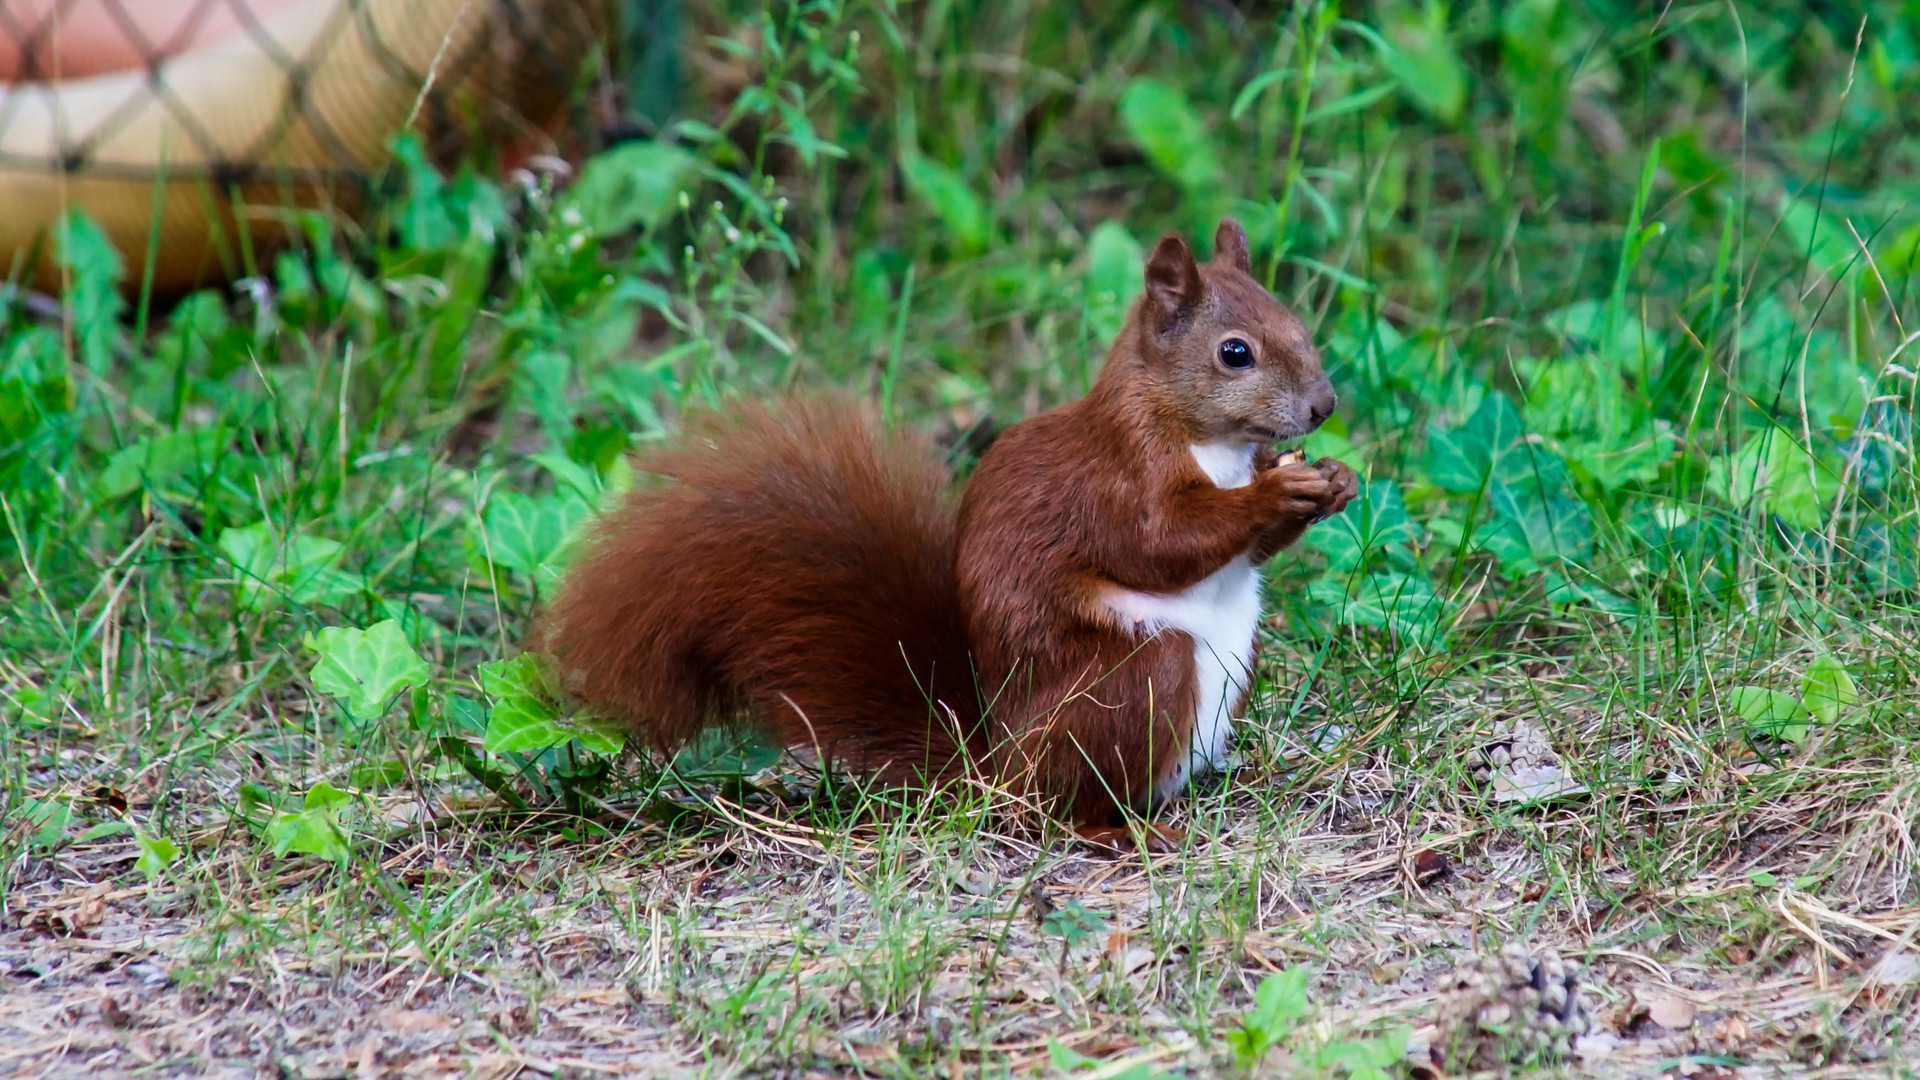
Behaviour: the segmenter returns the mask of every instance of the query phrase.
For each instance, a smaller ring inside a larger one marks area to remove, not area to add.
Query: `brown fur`
[[[790,745],[817,745],[846,762],[927,777],[949,776],[964,757],[988,763],[999,777],[1090,826],[1110,822],[1119,807],[1139,807],[1185,753],[1198,692],[1190,637],[1175,630],[1144,638],[1108,612],[1102,598],[1115,589],[1177,594],[1244,554],[1264,559],[1354,496],[1355,478],[1339,463],[1264,465],[1243,488],[1216,488],[1188,450],[1194,442],[1258,443],[1304,436],[1333,409],[1332,392],[1304,327],[1249,276],[1245,235],[1230,221],[1218,231],[1214,262],[1201,266],[1178,236],[1164,237],[1146,266],[1146,288],[1087,398],[1011,427],[983,457],[953,521],[938,460],[921,440],[882,434],[867,414],[845,402],[810,399],[696,419],[675,447],[647,454],[640,469],[657,477],[605,519],[552,609],[546,642],[576,694],[631,719],[641,736],[668,750],[737,709]],[[1257,362],[1234,370],[1217,353],[1227,336],[1245,340]]]
[[[813,747],[850,766],[883,769],[901,779],[937,778],[954,771],[980,716],[952,581],[954,538],[949,476],[930,443],[909,434],[883,434],[868,412],[848,401],[819,398],[689,416],[677,443],[638,456],[636,485],[620,508],[602,517],[544,621],[543,645],[556,658],[571,693],[627,719],[638,733],[660,750],[675,750],[708,725],[740,714],[789,746]]]

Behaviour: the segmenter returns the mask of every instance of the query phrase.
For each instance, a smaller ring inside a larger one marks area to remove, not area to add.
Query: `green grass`
[[[599,152],[571,179],[437,171],[403,144],[394,198],[358,224],[322,217],[256,281],[138,309],[121,261],[84,222],[63,233],[74,285],[60,301],[0,292],[0,971],[4,1069],[334,1075],[353,1069],[746,1075],[1366,1075],[1380,1048],[1430,1040],[1448,972],[1510,941],[1580,959],[1607,1057],[1513,1067],[1652,1076],[1681,1062],[1910,1075],[1918,944],[1920,536],[1914,333],[1920,24],[1899,5],[1699,4],[1467,3],[1298,6],[899,3],[649,6],[684,41],[629,57],[628,108],[659,136]],[[1138,284],[1140,252],[1165,228],[1204,238],[1224,213],[1243,220],[1274,290],[1316,328],[1343,404],[1310,447],[1366,474],[1367,497],[1268,568],[1270,625],[1237,773],[1173,810],[1190,850],[1143,861],[1019,831],[998,792],[909,795],[815,776],[758,746],[702,745],[665,768],[557,702],[536,667],[511,661],[582,520],[625,481],[624,450],[668,435],[686,403],[832,382],[942,436],[962,473],[990,431],[1082,393]],[[1684,1031],[1649,1026],[1649,1004],[1696,1006]],[[1488,768],[1537,732],[1552,753]]]

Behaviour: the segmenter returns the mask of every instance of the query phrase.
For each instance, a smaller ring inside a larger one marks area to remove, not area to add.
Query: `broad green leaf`
[[[1079,1053],[1067,1047],[1052,1036],[1048,1036],[1047,1045],[1049,1060],[1055,1069],[1061,1071],[1071,1071],[1096,1065],[1098,1060]]]
[[[492,496],[483,515],[484,552],[494,564],[528,575],[536,575],[560,558],[563,549],[574,534],[591,516],[591,505],[572,495],[531,496],[516,492],[506,492]]]
[[[312,855],[343,865],[350,853],[350,833],[342,815],[353,805],[354,796],[323,781],[314,786],[304,797],[302,809],[298,813],[281,812],[266,827],[267,837],[276,856],[285,856],[291,852]]]
[[[1795,529],[1817,530],[1824,521],[1829,484],[1811,455],[1787,434],[1773,429],[1750,436],[1734,455],[1714,458],[1708,466],[1707,488],[1715,496],[1743,510],[1757,503]]]
[[[107,837],[130,833],[134,831],[131,825],[124,821],[114,820],[96,824],[82,831],[74,840],[75,845],[85,845]]]
[[[1461,122],[1467,101],[1467,74],[1449,35],[1447,6],[1439,0],[1428,0],[1418,15],[1404,9],[1396,10],[1383,28],[1393,50],[1385,57],[1388,70],[1393,74],[1410,101],[1435,118],[1449,125]]]
[[[1197,115],[1185,94],[1173,85],[1153,78],[1137,78],[1129,85],[1120,102],[1119,112],[1126,131],[1157,169],[1189,192],[1207,193],[1220,186],[1223,172],[1219,155],[1205,125]]]
[[[64,836],[72,817],[71,803],[65,799],[55,799],[41,800],[29,798],[25,800],[23,819],[29,830],[29,841],[34,847],[51,848],[56,846]]]
[[[1298,1022],[1312,1014],[1312,1005],[1307,993],[1305,968],[1297,966],[1266,976],[1256,990],[1254,1005],[1243,1017],[1237,1030],[1227,1031],[1226,1038],[1241,1068],[1250,1068],[1261,1060],[1271,1048],[1284,1040]]]
[[[1608,360],[1615,370],[1638,371],[1652,358],[1664,354],[1666,345],[1663,337],[1646,326],[1635,312],[1623,310],[1612,313],[1610,320],[1606,301],[1588,299],[1575,302],[1544,317],[1543,323],[1563,339],[1568,346],[1577,351],[1590,351]]]
[[[1088,318],[1094,337],[1102,343],[1111,341],[1119,332],[1131,303],[1143,290],[1144,252],[1142,246],[1123,225],[1115,221],[1105,221],[1095,227],[1089,237],[1087,247],[1086,301]]]
[[[1842,710],[1859,699],[1857,689],[1849,674],[1833,655],[1822,653],[1808,667],[1803,679],[1802,700],[1807,711],[1822,722],[1831,724],[1837,720]]]
[[[987,204],[958,172],[915,151],[902,152],[900,163],[907,185],[914,195],[930,208],[946,227],[956,246],[964,253],[976,253],[986,248],[991,238],[992,224]]]
[[[178,858],[179,850],[175,843],[163,837],[150,835],[136,828],[134,835],[139,854],[133,867],[149,881],[157,877]]]
[[[1436,591],[1424,574],[1383,571],[1353,581],[1345,575],[1329,575],[1312,583],[1307,591],[1311,600],[1334,611],[1336,620],[1343,624],[1389,630],[1412,644],[1430,645],[1438,641],[1444,634],[1443,623],[1450,614],[1447,603]]]
[[[1802,742],[1807,734],[1809,717],[1801,702],[1789,694],[1758,686],[1737,686],[1728,691],[1728,706],[1743,720],[1750,735],[1768,737],[1794,743]]]
[[[1324,1072],[1339,1067],[1344,1068],[1347,1080],[1386,1080],[1398,1072],[1398,1067],[1405,1054],[1410,1031],[1405,1028],[1397,1028],[1376,1038],[1334,1040],[1322,1047],[1314,1056],[1315,1065]]]
[[[1458,494],[1480,493],[1490,480],[1554,489],[1564,484],[1564,471],[1552,453],[1525,441],[1525,430],[1520,414],[1506,394],[1487,392],[1466,422],[1456,429],[1434,431],[1429,435],[1426,462],[1430,479],[1445,490]]]
[[[281,539],[265,521],[248,526],[227,528],[219,536],[218,547],[233,564],[241,608],[257,611],[275,602],[282,594],[299,603],[336,605],[365,588],[363,579],[334,567],[343,550],[337,541],[299,534]]]
[[[604,754],[616,753],[624,744],[624,734],[610,725],[600,725],[564,716],[554,700],[555,694],[549,673],[539,658],[531,653],[479,665],[481,688],[493,700],[482,745],[490,753],[533,753],[577,739],[589,751]]]
[[[601,237],[634,228],[651,228],[671,210],[678,195],[693,181],[699,159],[674,145],[656,142],[629,142],[589,158],[579,176],[562,200],[560,212],[564,222],[569,211],[578,215],[580,223]]]
[[[363,630],[349,627],[327,627],[305,637],[306,647],[320,654],[310,678],[316,688],[341,700],[355,720],[367,721],[380,717],[400,690],[426,685],[432,674],[427,664],[415,651],[397,621],[389,619]]]
[[[129,444],[110,456],[95,479],[94,494],[99,501],[111,501],[133,493],[145,483],[163,483],[196,470],[211,471],[226,436],[219,428],[201,428],[164,433]]]
[[[532,653],[523,653],[510,658],[486,662],[478,666],[479,681],[483,692],[494,698],[524,695],[546,698],[556,696],[550,671],[540,657]]]
[[[1309,546],[1326,554],[1332,569],[1343,574],[1368,565],[1379,555],[1409,570],[1416,557],[1412,547],[1419,533],[1410,517],[1399,484],[1387,478],[1365,482],[1360,495],[1343,512],[1310,529],[1305,537]]]
[[[1495,556],[1514,579],[1566,562],[1581,562],[1591,552],[1594,528],[1591,511],[1582,501],[1567,495],[1495,483],[1487,494],[1493,518],[1475,537],[1480,547]]]

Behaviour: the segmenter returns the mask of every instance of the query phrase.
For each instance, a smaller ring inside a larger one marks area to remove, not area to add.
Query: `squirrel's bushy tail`
[[[709,725],[744,721],[791,745],[816,747],[837,763],[881,769],[903,780],[951,775],[978,734],[979,705],[954,583],[955,524],[947,471],[931,444],[911,434],[884,432],[868,410],[849,400],[816,397],[734,407],[691,415],[674,441],[638,455],[635,485],[621,506],[598,520],[543,623],[540,644],[557,663],[569,692],[628,721],[638,737],[667,752],[684,744]]]

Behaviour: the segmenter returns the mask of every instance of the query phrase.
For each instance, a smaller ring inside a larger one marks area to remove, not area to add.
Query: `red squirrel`
[[[1226,765],[1230,718],[1244,710],[1260,612],[1259,565],[1355,497],[1358,481],[1346,465],[1271,450],[1317,429],[1337,399],[1304,325],[1251,277],[1246,235],[1235,221],[1220,224],[1211,263],[1199,264],[1179,235],[1163,237],[1145,264],[1145,284],[1087,397],[1008,428],[983,455],[955,507],[947,468],[930,440],[879,426],[867,410],[843,398],[799,397],[691,416],[677,441],[642,454],[624,504],[600,518],[544,619],[541,643],[578,699],[626,721],[641,740],[669,752],[712,725],[748,722],[789,747],[811,747],[836,762],[912,783],[985,773],[1098,835],[1182,792],[1193,776]]]

